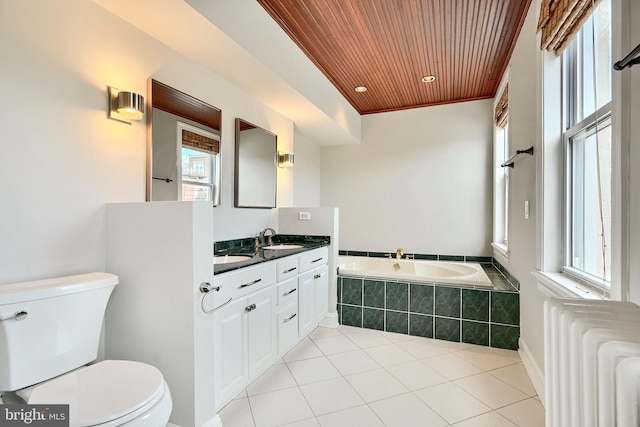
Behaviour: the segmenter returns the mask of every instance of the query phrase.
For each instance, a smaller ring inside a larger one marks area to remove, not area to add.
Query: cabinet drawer
[[[220,287],[219,291],[215,293],[216,303],[221,304],[226,302],[231,298],[235,299],[276,283],[276,266],[274,262],[270,262],[214,276],[214,285]]]
[[[292,256],[279,260],[277,263],[277,279],[279,283],[289,278],[297,276],[299,271],[298,260],[298,256]]]
[[[296,344],[298,340],[298,327],[297,304],[293,302],[284,306],[277,312],[278,330],[278,354],[282,355]]]
[[[298,297],[297,293],[298,283],[297,278],[293,278],[281,283],[277,284],[277,290],[278,294],[277,303],[280,306],[286,304],[290,301],[297,301]]]
[[[304,272],[327,263],[328,261],[328,247],[323,247],[318,249],[317,249],[304,253],[299,256],[299,266],[300,272]]]

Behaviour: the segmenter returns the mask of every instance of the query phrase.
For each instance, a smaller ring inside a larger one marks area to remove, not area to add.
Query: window
[[[219,136],[196,127],[177,121],[178,141],[180,147],[181,169],[181,200],[187,201],[208,200],[213,200],[217,190],[214,181],[215,172],[219,167]]]
[[[508,217],[509,195],[509,172],[511,168],[500,166],[510,157],[509,152],[508,129],[508,84],[503,84],[499,91],[500,97],[496,99],[495,105],[494,130],[494,233],[492,246],[497,252],[508,258]]]
[[[611,0],[603,0],[579,32],[563,54],[563,106],[565,165],[565,206],[564,271],[596,286],[606,289],[610,288],[611,266],[611,95]]]
[[[208,153],[203,152],[189,148],[183,146],[181,150],[182,164],[182,200],[188,201],[203,200],[211,200],[212,189],[213,185],[212,180],[212,155]]]
[[[495,148],[499,154],[498,158],[499,160],[498,165],[501,169],[497,172],[496,181],[496,188],[498,193],[496,196],[497,221],[496,225],[497,227],[494,238],[494,242],[503,245],[506,249],[508,246],[508,216],[509,194],[509,172],[511,168],[499,166],[503,163],[510,157],[509,153],[508,132],[508,124],[503,128],[498,127],[496,130],[496,139]]]

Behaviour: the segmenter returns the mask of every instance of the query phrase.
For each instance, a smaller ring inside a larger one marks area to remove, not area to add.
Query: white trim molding
[[[532,274],[536,279],[538,283],[538,288],[542,293],[548,297],[563,298],[596,299],[603,299],[603,296],[595,292],[587,286],[577,281],[562,273],[553,273],[534,270]]]
[[[521,336],[519,339],[519,349],[518,351],[526,371],[543,405],[545,404],[545,383],[544,374],[542,370],[536,362],[531,353],[526,343]]]

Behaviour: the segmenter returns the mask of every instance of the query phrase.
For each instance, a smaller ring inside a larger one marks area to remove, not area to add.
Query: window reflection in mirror
[[[219,204],[220,196],[220,133],[221,111],[206,103],[157,81],[151,79],[150,88],[152,111],[148,159],[148,173],[147,200],[156,201],[181,200],[210,200],[214,206]]]
[[[251,208],[276,208],[277,180],[277,167],[276,163],[277,147],[277,136],[274,134],[241,119],[236,119],[236,152],[235,175],[235,206]]]

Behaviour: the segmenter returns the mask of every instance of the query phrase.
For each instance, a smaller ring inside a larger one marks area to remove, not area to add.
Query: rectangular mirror
[[[256,208],[276,208],[277,180],[277,136],[274,134],[241,119],[236,119],[235,126],[236,135],[235,150],[235,207]]]
[[[215,207],[220,202],[220,173],[221,110],[191,96],[157,81],[151,78],[149,86],[152,110],[148,135],[147,172],[147,201],[196,200],[207,200],[212,202]]]

